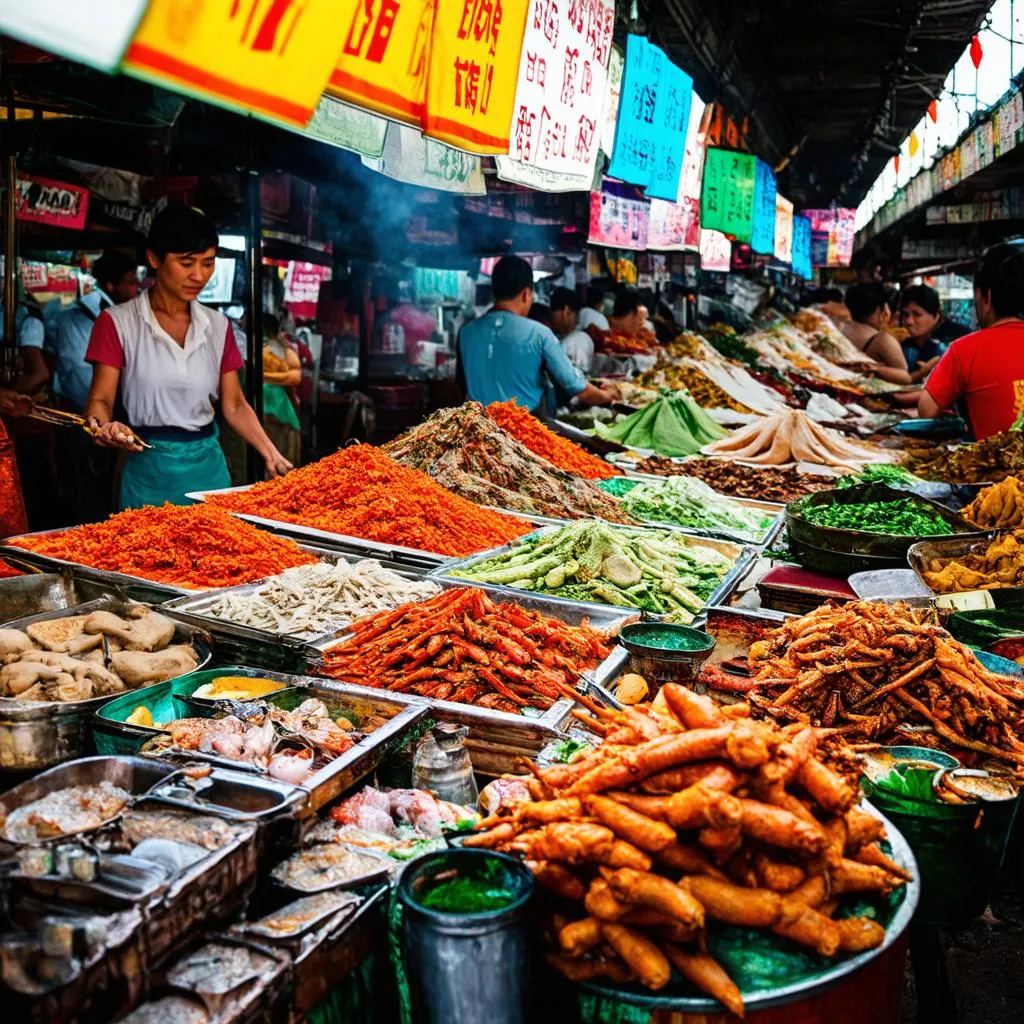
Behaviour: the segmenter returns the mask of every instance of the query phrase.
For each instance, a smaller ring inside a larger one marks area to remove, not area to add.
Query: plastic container
[[[693,681],[715,648],[716,642],[712,636],[700,630],[677,624],[654,622],[627,624],[620,630],[618,641],[634,657],[633,670],[649,681],[659,685],[670,682],[688,683]]]
[[[524,1024],[531,1019],[532,986],[530,976],[530,941],[526,913],[534,885],[532,873],[521,862],[504,855],[482,850],[455,849],[427,855],[407,865],[399,879],[397,897],[404,920],[403,947],[414,1020],[423,1024],[450,1024],[474,1021],[490,1024]],[[455,876],[481,878],[483,871],[497,871],[502,883],[516,895],[501,909],[480,912],[456,913],[424,907],[420,901],[439,879]]]
[[[468,726],[452,723],[441,723],[425,736],[417,748],[413,762],[412,787],[432,791],[439,799],[466,806],[475,806],[479,795],[469,754],[465,746],[465,741],[469,734]]]

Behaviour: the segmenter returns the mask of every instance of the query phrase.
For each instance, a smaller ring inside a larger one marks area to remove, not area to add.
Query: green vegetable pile
[[[640,485],[640,480],[632,479],[625,477],[614,477],[612,478],[596,481],[599,488],[616,497],[622,497],[629,493],[632,489]]]
[[[906,489],[915,485],[922,483],[921,479],[915,476],[901,466],[890,464],[874,464],[866,466],[861,472],[839,478],[836,485],[840,490],[863,484],[880,483],[886,484],[892,487]]]
[[[684,456],[697,453],[704,445],[728,436],[728,432],[713,420],[693,399],[685,390],[675,391],[663,390],[661,396],[650,405],[611,426],[595,422],[594,431],[597,436],[629,446],[653,450],[664,456]]]
[[[949,535],[954,531],[935,511],[910,499],[900,499],[895,501],[809,506],[803,509],[801,516],[808,522],[821,526],[879,534],[917,537]]]
[[[663,614],[678,611],[691,617],[703,608],[704,603],[734,563],[722,553],[680,534],[615,526],[597,521],[578,521],[561,528],[530,535],[502,554],[451,572],[451,576],[575,600],[601,603]]]
[[[725,358],[739,362],[749,367],[758,367],[759,354],[753,347],[748,344],[728,325],[719,323],[713,325],[703,334],[703,338]]]
[[[629,489],[622,501],[622,508],[636,519],[651,522],[667,523],[698,530],[725,531],[750,539],[759,539],[770,524],[771,518],[718,493],[700,479],[683,476],[673,476],[654,482],[628,481],[636,485]],[[600,484],[618,483],[620,477]]]

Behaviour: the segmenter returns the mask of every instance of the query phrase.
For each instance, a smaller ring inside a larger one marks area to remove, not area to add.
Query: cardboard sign
[[[510,157],[496,156],[495,160],[497,169],[497,175],[500,180],[521,185],[528,188],[547,193],[590,192],[595,188],[595,172],[587,176],[570,174],[548,170],[518,161]]]
[[[303,125],[310,119],[342,49],[348,25],[339,16],[336,0],[221,0],[152,0],[125,55],[122,71],[234,109],[248,110],[275,121]]]
[[[677,200],[685,158],[693,91],[693,79],[666,59],[663,64],[662,76],[657,96],[655,118],[655,148],[652,172],[646,191],[649,196],[671,201]]]
[[[472,153],[504,155],[509,152],[510,130],[524,28],[530,5],[529,0],[436,0],[437,5],[428,68],[424,133]],[[555,0],[545,0],[543,18],[558,20],[558,7]]]
[[[89,194],[88,190],[72,185],[31,175],[19,175],[17,183],[18,188],[16,220],[39,223],[78,230],[84,229],[88,210]]]
[[[732,236],[739,241],[749,243],[752,237],[756,186],[756,158],[752,155],[715,148],[708,148],[706,156],[701,199],[701,225],[708,230],[717,230]]]
[[[560,17],[549,17],[549,0],[532,0],[522,47],[511,128],[510,156],[519,162],[548,170],[592,178],[599,148],[599,137],[606,96],[607,75],[615,13],[613,0],[568,0],[568,12]]]
[[[777,193],[776,200],[774,252],[775,259],[784,264],[792,264],[793,258],[793,236],[794,208],[793,203]]]
[[[755,195],[751,247],[753,252],[764,255],[774,254],[775,238],[776,199],[777,192],[775,176],[771,169],[764,161],[757,159],[755,170]]]
[[[424,115],[428,58],[435,13],[435,0],[360,0],[352,5],[351,19],[346,15],[345,37],[340,56],[326,90],[332,95],[390,118],[419,126]]]
[[[804,280],[810,281],[814,277],[811,257],[812,241],[811,221],[805,216],[793,216],[792,250],[792,269],[794,274]]]
[[[469,195],[483,195],[487,193],[480,158],[423,136],[417,130],[392,122],[388,127],[382,158],[375,161],[363,158],[363,164],[396,180],[415,185]]]
[[[623,181],[645,187],[650,183],[654,169],[657,97],[666,58],[660,49],[650,44],[643,36],[628,35],[625,62],[614,142],[608,174]]]
[[[606,182],[601,192],[591,192],[590,209],[589,243],[630,250],[645,251],[648,247],[650,220],[650,201],[622,194],[630,190]]]

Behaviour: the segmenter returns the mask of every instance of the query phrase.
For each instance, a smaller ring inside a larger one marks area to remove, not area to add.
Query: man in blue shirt
[[[498,261],[492,273],[493,306],[485,315],[463,326],[458,341],[460,371],[464,376],[468,398],[485,405],[513,399],[534,413],[544,404],[549,378],[571,396],[591,405],[605,405],[615,400],[615,391],[594,386],[571,364],[551,330],[527,317],[534,300],[533,273],[529,264],[519,257],[507,256]]]

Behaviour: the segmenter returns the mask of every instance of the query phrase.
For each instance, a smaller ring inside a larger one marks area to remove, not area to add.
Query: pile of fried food
[[[999,535],[990,542],[978,544],[978,549],[953,558],[936,557],[927,560],[921,574],[928,587],[936,593],[957,593],[965,591],[999,589],[1024,585],[1024,530]]]
[[[860,601],[837,607],[831,602],[800,618],[791,619],[751,647],[748,659],[754,684],[747,697],[756,708],[779,720],[831,728],[851,741],[936,747],[962,757],[973,754],[996,758],[1018,768],[1024,767],[1024,687],[1015,679],[987,671],[968,649],[937,624],[934,613],[899,603]]]
[[[1018,476],[1012,476],[981,491],[974,500],[960,513],[964,519],[982,529],[1016,529],[1024,526],[1024,484]]]
[[[124,617],[105,610],[30,623],[25,629],[0,628],[0,696],[25,701],[69,702],[107,696],[166,680],[194,670],[199,660],[192,646],[172,643],[176,626],[170,619],[144,606],[127,608]]]
[[[945,447],[914,449],[907,452],[903,463],[910,472],[924,479],[963,484],[997,482],[1013,474],[1024,471],[1024,432],[1011,430],[998,433],[979,441],[950,448]]]
[[[753,411],[733,398],[719,385],[694,365],[676,364],[646,372],[637,378],[635,383],[639,386],[653,388],[666,387],[677,390],[686,388],[701,407],[726,409],[745,414]]]
[[[666,987],[674,970],[741,1017],[744,1011],[742,995],[721,966],[706,952],[705,931],[710,922],[765,929],[828,957],[876,948],[884,942],[885,928],[866,917],[833,920],[839,898],[852,893],[888,895],[910,877],[876,845],[885,836],[882,822],[856,807],[856,784],[818,759],[819,731],[802,723],[785,727],[749,719],[750,705],[716,706],[711,699],[670,683],[650,705],[603,712],[604,743],[572,763],[538,770],[528,784],[532,799],[499,807],[464,844],[522,854],[540,884],[567,902],[551,919],[550,933],[559,950],[548,955],[549,962],[572,980],[607,978],[620,983],[634,979],[653,991]]]
[[[821,427],[803,412],[796,409],[786,409],[773,415],[765,417],[722,440],[711,443],[702,450],[706,453],[744,462],[767,465],[784,465],[792,463],[808,463],[855,471],[870,463],[891,461],[891,457],[879,449],[874,450],[847,441],[834,431]]]

